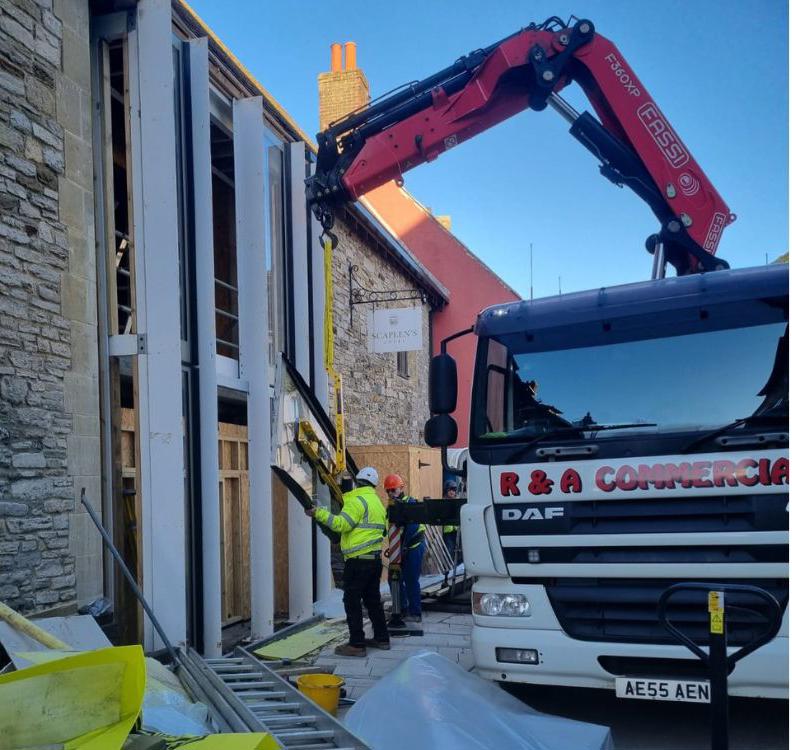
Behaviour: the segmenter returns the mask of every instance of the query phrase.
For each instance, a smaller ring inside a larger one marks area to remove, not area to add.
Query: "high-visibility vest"
[[[451,524],[443,525],[442,532],[444,535],[454,533],[456,533],[458,529],[458,525]]]
[[[343,494],[343,508],[336,516],[323,507],[316,510],[315,519],[320,523],[341,534],[340,545],[342,553],[345,559],[380,553],[386,528],[386,511],[381,501],[372,487],[364,486]]]

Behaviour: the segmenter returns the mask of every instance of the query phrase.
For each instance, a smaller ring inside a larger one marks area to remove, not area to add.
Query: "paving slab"
[[[451,625],[457,625],[465,627],[470,627],[472,620],[472,616],[468,614],[453,614],[449,615],[444,613],[436,613],[444,616],[441,621]]]
[[[472,656],[470,638],[472,626],[472,616],[455,615],[439,612],[426,612],[419,626],[424,632],[423,636],[391,637],[391,650],[368,648],[366,658],[336,656],[333,651],[335,643],[328,645],[315,657],[315,664],[344,678],[347,697],[356,701],[381,678],[392,671],[404,660],[424,651],[433,651],[468,670],[472,669]],[[348,707],[342,706],[338,711],[342,719]],[[366,623],[367,631],[370,631],[370,624]]]
[[[335,674],[345,677],[364,676],[371,674],[371,660],[368,658],[360,658],[359,661],[344,660],[336,665],[334,670]]]

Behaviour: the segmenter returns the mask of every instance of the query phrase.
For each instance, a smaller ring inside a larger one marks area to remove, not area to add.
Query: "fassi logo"
[[[502,512],[502,520],[507,521],[530,520],[551,520],[555,518],[563,517],[565,512],[563,507],[547,507],[543,508],[529,507],[523,510],[518,508],[510,509],[504,509]]]
[[[726,224],[726,216],[722,213],[716,212],[713,216],[705,241],[703,245],[704,249],[714,253],[717,248],[722,232]]]
[[[659,147],[669,164],[675,168],[682,168],[689,160],[689,154],[669,124],[653,102],[647,102],[637,109],[637,115]]]

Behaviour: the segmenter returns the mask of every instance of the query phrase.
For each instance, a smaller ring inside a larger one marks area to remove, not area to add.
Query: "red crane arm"
[[[309,180],[309,192],[324,226],[332,222],[332,205],[356,199],[393,178],[400,182],[404,173],[526,109],[542,110],[549,103],[571,123],[570,132],[602,162],[601,171],[610,181],[629,187],[646,200],[661,223],[660,233],[649,239],[663,242],[667,258],[682,273],[729,265],[713,259],[724,227],[736,218],[612,42],[595,32],[591,21],[580,20],[571,28],[552,19],[539,26],[529,27],[484,50],[474,52],[443,71],[351,114],[318,135],[319,149],[316,174]],[[575,112],[557,93],[574,81],[581,86],[599,118]]]

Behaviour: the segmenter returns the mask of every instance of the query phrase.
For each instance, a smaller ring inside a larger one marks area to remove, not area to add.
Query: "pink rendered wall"
[[[449,304],[433,316],[433,341],[435,353],[439,352],[440,343],[442,339],[473,324],[479,311],[494,304],[518,300],[519,296],[448,231],[433,218],[429,212],[402,189],[391,182],[367,194],[363,200],[414,255],[450,292]],[[454,415],[459,427],[458,447],[467,446],[470,415],[470,400],[476,340],[471,335],[452,342],[449,346],[449,353],[457,360],[459,389],[457,409]]]

